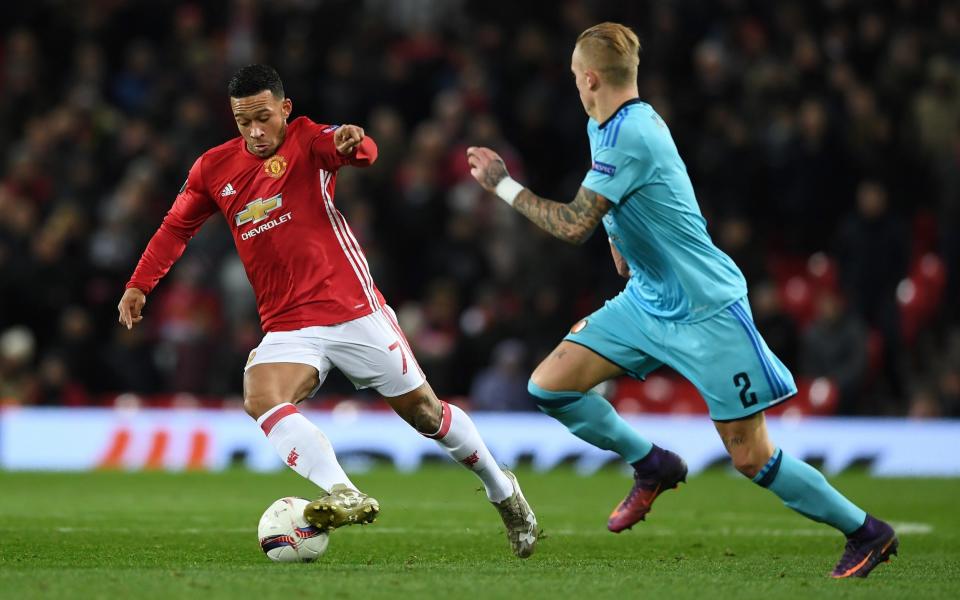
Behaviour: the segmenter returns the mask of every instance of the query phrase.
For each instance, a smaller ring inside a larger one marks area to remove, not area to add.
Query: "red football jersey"
[[[339,155],[332,140],[336,127],[321,125],[301,116],[288,124],[286,137],[273,156],[264,160],[248,152],[241,136],[205,152],[192,166],[185,184],[155,235],[150,241],[126,287],[135,287],[148,294],[181,255],[187,243],[209,217],[220,210],[231,228],[237,249],[256,296],[263,331],[288,331],[310,326],[340,324],[370,314],[385,303],[372,279],[366,259],[346,220],[333,204],[337,169],[345,165],[368,166],[376,160],[377,148],[373,140],[367,136],[350,156]]]

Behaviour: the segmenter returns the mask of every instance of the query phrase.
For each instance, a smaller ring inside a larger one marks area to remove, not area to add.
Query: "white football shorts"
[[[287,362],[311,365],[318,370],[319,383],[309,396],[316,393],[325,380],[331,368],[335,367],[350,379],[357,389],[372,388],[385,397],[395,397],[416,389],[425,382],[425,377],[416,360],[391,308],[387,305],[369,315],[333,326],[313,326],[297,330],[267,333],[258,346],[250,354],[244,371],[257,364]]]

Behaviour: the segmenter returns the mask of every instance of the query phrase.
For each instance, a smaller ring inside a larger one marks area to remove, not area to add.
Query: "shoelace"
[[[846,571],[851,567],[858,562],[858,558],[854,553],[858,550],[858,545],[855,540],[849,539],[846,544],[844,553],[836,568],[842,571]]]
[[[657,483],[656,480],[639,478],[641,477],[634,476],[635,482],[623,504],[624,505],[628,505],[632,504],[638,494],[642,491],[650,491],[650,489],[655,487]]]

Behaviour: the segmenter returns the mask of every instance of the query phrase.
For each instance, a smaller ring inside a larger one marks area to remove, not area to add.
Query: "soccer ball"
[[[318,559],[327,549],[329,538],[327,533],[307,523],[303,516],[304,507],[310,502],[306,499],[297,497],[285,497],[279,499],[269,506],[260,518],[258,529],[258,535],[261,548],[270,559],[277,562],[312,562]]]

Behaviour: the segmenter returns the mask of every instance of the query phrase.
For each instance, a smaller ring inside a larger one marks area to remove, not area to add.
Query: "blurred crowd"
[[[840,390],[839,413],[960,417],[960,3],[953,1],[754,0],[495,2],[407,0],[37,1],[7,7],[0,42],[0,123],[7,139],[0,160],[0,395],[4,402],[80,405],[100,403],[120,392],[233,396],[241,392],[241,367],[262,336],[250,288],[222,217],[210,219],[176,266],[148,299],[143,323],[129,331],[117,325],[116,304],[137,261],[199,153],[236,135],[226,96],[226,81],[238,66],[265,61],[279,70],[296,114],[324,123],[358,123],[378,142],[381,157],[372,169],[341,171],[336,198],[365,249],[377,284],[394,307],[434,388],[443,396],[466,396],[476,409],[532,410],[525,388],[528,373],[575,322],[622,288],[601,234],[577,248],[552,239],[480,189],[470,177],[463,152],[468,145],[488,145],[503,154],[514,177],[549,199],[570,200],[590,163],[583,113],[568,66],[576,34],[603,19],[632,25],[642,40],[639,92],[670,125],[716,242],[734,258],[747,276],[756,323],[775,352],[801,377],[830,377]],[[321,394],[349,394],[353,389],[343,377],[331,377]]]

